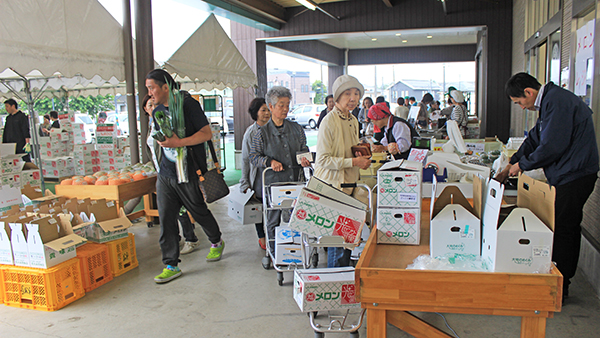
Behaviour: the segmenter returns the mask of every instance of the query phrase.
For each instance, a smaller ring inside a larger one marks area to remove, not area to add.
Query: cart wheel
[[[316,332],[315,330],[315,338],[324,338],[325,334],[324,336],[324,333],[320,332]]]
[[[269,270],[271,267],[271,261],[269,257],[265,256],[266,257],[263,257],[261,262],[263,267],[265,270]]]
[[[277,278],[279,286],[282,286],[283,285],[284,275],[283,277],[283,272],[277,272]]]
[[[152,228],[154,225],[154,223],[152,222],[147,222],[147,226],[148,228]]]
[[[313,268],[317,268],[318,266],[319,258],[317,253],[315,253],[312,257],[312,264]]]
[[[359,338],[359,336],[360,336],[358,331],[354,331],[356,332],[351,332],[350,334],[350,338]]]

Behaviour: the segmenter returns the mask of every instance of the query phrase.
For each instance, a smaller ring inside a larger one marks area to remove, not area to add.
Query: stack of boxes
[[[100,164],[99,153],[95,148],[93,144],[75,144],[73,152],[74,164],[74,169],[75,175],[90,175],[101,170]]]
[[[0,144],[0,189],[4,190],[0,195],[8,196],[9,194],[8,189],[14,189],[18,190],[23,186],[30,184],[41,185],[40,171],[36,166],[31,163],[25,163],[22,158],[23,154],[17,155],[15,153],[15,143],[9,143],[7,144]],[[0,205],[1,201],[5,200],[4,198],[0,198]]]
[[[117,134],[118,128],[116,124],[97,124],[96,137],[97,142],[96,147],[98,154],[100,170],[106,171],[113,170],[120,170],[126,166],[125,158],[123,155],[123,150],[119,148],[119,140]]]
[[[378,172],[377,211],[377,243],[420,245],[420,236],[422,188],[422,163],[404,160],[397,160],[383,165]]]

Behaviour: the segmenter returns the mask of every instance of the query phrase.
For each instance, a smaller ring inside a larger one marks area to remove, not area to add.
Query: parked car
[[[125,136],[129,135],[129,129],[128,114],[126,113],[120,113],[122,114],[109,115],[107,118],[105,123],[117,123],[119,128],[119,136]],[[141,130],[139,120],[137,122],[138,134],[140,130]]]
[[[315,130],[319,117],[321,111],[326,108],[326,105],[318,105],[310,104],[308,105],[301,106],[292,111],[291,116],[288,113],[288,119],[296,122],[305,128],[307,126]]]
[[[76,123],[82,123],[85,125],[84,130],[85,128],[86,138],[86,143],[91,143],[95,136],[96,126],[96,125],[88,114],[75,114],[75,117]]]

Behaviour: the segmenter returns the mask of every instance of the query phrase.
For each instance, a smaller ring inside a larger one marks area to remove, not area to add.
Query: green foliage
[[[325,97],[327,96],[327,87],[320,80],[316,80],[312,85],[312,89],[315,93],[314,104],[324,104]]]
[[[100,112],[105,111],[114,110],[114,96],[110,95],[104,96],[100,95],[95,97],[91,96],[87,97],[69,97],[68,109],[75,111],[78,111],[84,114],[88,114],[94,117]],[[66,110],[67,106],[65,102],[65,98],[42,98],[35,101],[34,105],[34,109],[40,117],[47,114],[52,110],[55,110],[59,112]],[[18,103],[20,109],[24,111],[27,109],[26,104],[22,101]]]

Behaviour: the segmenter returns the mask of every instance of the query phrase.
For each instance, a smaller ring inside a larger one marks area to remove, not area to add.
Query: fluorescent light
[[[316,5],[315,5],[308,0],[296,0],[296,2],[297,2],[309,9],[314,11],[315,9],[316,11]]]
[[[407,43],[407,40],[402,40],[402,43]]]
[[[399,33],[394,34],[397,36],[401,36],[403,34]]]
[[[371,41],[377,41],[377,38],[372,38]]]
[[[432,35],[427,35],[427,39],[432,39]]]

